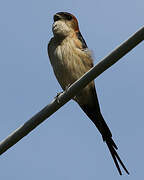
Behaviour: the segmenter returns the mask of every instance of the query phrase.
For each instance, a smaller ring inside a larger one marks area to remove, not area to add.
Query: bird
[[[87,45],[79,29],[78,19],[72,14],[68,12],[59,12],[53,15],[53,23],[52,28],[53,36],[49,41],[47,49],[50,62],[57,80],[64,91],[72,84],[82,76],[93,67],[93,59],[92,54]],[[127,169],[119,156],[117,152],[118,147],[117,146],[112,138],[112,134],[108,126],[105,121],[101,112],[95,86],[94,81],[91,81],[90,83],[77,93],[75,97],[73,98],[94,124],[99,131],[102,136],[103,141],[106,143],[118,171],[121,176],[122,172],[120,166],[120,164],[128,175],[129,173]]]

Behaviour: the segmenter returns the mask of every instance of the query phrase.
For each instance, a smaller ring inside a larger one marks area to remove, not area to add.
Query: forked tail
[[[120,158],[117,152],[115,151],[118,149],[114,141],[113,141],[111,132],[104,119],[103,118],[102,114],[101,113],[97,111],[98,112],[93,111],[96,109],[93,110],[85,106],[81,106],[81,107],[87,115],[92,121],[100,132],[103,138],[103,139],[106,143],[108,147],[113,159],[116,166],[120,175],[122,175],[122,174],[119,164],[121,165],[127,174],[129,174],[128,170],[127,169]]]

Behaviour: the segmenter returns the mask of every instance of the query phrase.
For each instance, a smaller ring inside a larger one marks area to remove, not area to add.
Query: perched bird
[[[48,53],[51,64],[53,68],[54,73],[57,79],[63,90],[66,90],[68,86],[72,84],[93,67],[93,60],[90,52],[84,39],[81,34],[79,29],[78,22],[75,16],[69,13],[65,12],[60,12],[55,14],[53,18],[54,20],[53,27],[52,25],[53,36],[48,45]],[[101,134],[104,142],[106,142],[115,164],[121,176],[122,173],[118,163],[119,162],[128,175],[129,173],[116,151],[117,147],[114,141],[113,141],[111,132],[106,123],[101,113],[99,104],[94,83],[94,81],[92,81],[75,96],[74,99],[95,125]]]

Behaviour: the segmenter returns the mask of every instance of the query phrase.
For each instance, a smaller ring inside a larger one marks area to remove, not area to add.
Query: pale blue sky
[[[131,180],[142,179],[144,167],[143,163],[144,141],[143,143],[144,130],[144,86],[143,82],[144,72],[144,44],[142,43],[133,50],[112,67],[96,79],[96,86],[101,108],[105,119],[113,133],[113,137],[119,148],[119,153],[130,172],[130,176],[124,174],[121,178],[116,169],[106,146],[102,141],[101,136],[92,123],[74,101],[68,103],[41,125],[0,157],[0,179],[7,180],[13,179],[18,180],[33,179],[37,180],[41,179],[60,180],[95,180],[99,179],[122,180],[129,179]],[[143,25],[144,9],[144,0],[123,0],[119,1],[111,0],[107,1],[101,0],[82,1],[70,0],[51,0],[27,0],[23,1],[19,0],[1,0],[0,3],[0,125],[0,141],[4,138],[11,132],[26,121],[52,100],[61,89],[55,78],[47,56],[47,44],[52,36],[51,28],[53,21],[53,14],[60,11],[67,11],[73,13],[78,18],[81,31],[89,47],[93,52],[95,59],[95,64],[112,50],[136,31]]]

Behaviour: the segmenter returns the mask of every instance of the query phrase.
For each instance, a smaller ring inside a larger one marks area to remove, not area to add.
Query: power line
[[[114,50],[108,55],[104,58],[96,65],[89,71],[73,84],[65,91],[56,98],[39,112],[21,126],[18,128],[2,141],[0,143],[0,154],[2,154],[21,139],[29,133],[41,123],[45,120],[55,112],[66,103],[71,99],[83,88],[90,82],[97,77],[107,69],[117,62],[120,58],[121,58],[136,46],[142,41],[144,40],[144,27],[143,27],[139,30],[127,40]]]

